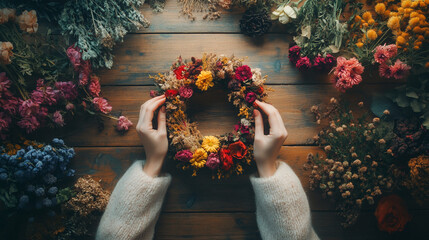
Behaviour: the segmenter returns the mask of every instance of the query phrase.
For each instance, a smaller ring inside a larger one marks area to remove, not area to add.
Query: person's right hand
[[[150,176],[154,177],[160,174],[161,169],[166,155],[168,150],[168,143],[166,127],[166,115],[165,106],[162,106],[158,114],[158,125],[157,129],[153,129],[152,120],[154,116],[154,112],[162,105],[165,103],[165,95],[161,95],[151,99],[147,101],[141,106],[139,119],[137,124],[136,129],[141,140],[143,144],[146,155],[146,162],[143,171]]]
[[[260,177],[267,177],[271,176],[275,173],[277,169],[276,162],[277,157],[282,146],[288,135],[288,133],[285,127],[282,119],[280,114],[276,108],[269,104],[261,102],[256,99],[255,104],[268,116],[268,120],[270,127],[270,131],[268,135],[264,135],[264,125],[262,115],[258,110],[254,109],[255,127],[254,150],[254,156],[258,171]]]

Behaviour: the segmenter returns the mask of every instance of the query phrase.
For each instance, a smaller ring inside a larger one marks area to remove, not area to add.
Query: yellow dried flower
[[[372,19],[372,14],[370,12],[366,11],[362,16],[362,18],[366,21],[370,21],[368,20]]]
[[[370,40],[374,40],[378,37],[376,32],[374,31],[376,30],[371,29],[369,31],[368,29],[367,36]]]
[[[385,12],[386,8],[385,4],[383,3],[380,3],[376,4],[375,8],[375,12],[380,15],[381,15]]]
[[[356,46],[360,48],[363,47],[364,44],[362,42],[358,42],[357,44],[356,42]]]
[[[191,165],[197,168],[201,168],[205,166],[207,158],[207,152],[202,148],[198,148],[193,154],[193,156],[191,160],[190,161]]]
[[[390,17],[387,23],[387,25],[390,29],[395,30],[399,29],[400,27],[400,21],[399,17],[395,16],[394,17]]]
[[[202,145],[201,145],[204,149],[205,151],[210,152],[216,152],[218,151],[220,142],[219,139],[213,136],[207,136],[203,138]]]
[[[205,91],[210,87],[212,87],[214,86],[212,73],[209,71],[201,71],[201,72],[198,77],[196,82],[195,83],[195,84],[200,90]]]

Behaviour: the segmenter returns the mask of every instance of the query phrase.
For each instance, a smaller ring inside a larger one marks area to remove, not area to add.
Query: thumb
[[[158,114],[158,131],[161,132],[166,132],[166,111],[165,106],[162,106]]]
[[[261,113],[257,110],[255,108],[254,112],[255,126],[255,137],[259,136],[260,137],[264,135],[264,126],[262,117]]]

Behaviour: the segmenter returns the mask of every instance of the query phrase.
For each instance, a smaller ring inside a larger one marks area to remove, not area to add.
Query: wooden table
[[[128,35],[123,43],[116,47],[114,68],[101,72],[102,90],[103,94],[111,103],[116,111],[121,111],[136,124],[140,105],[150,98],[149,91],[154,89],[153,83],[147,76],[167,71],[174,60],[180,55],[185,58],[201,57],[203,52],[210,52],[241,57],[248,56],[247,64],[253,68],[258,67],[269,77],[268,84],[274,91],[269,93],[268,101],[278,108],[290,134],[282,149],[281,156],[294,170],[300,178],[309,198],[315,230],[322,239],[375,239],[392,237],[387,234],[378,232],[373,209],[365,210],[355,227],[345,230],[340,226],[340,220],[335,211],[335,205],[321,198],[319,193],[309,191],[308,173],[303,170],[303,165],[309,152],[319,152],[318,147],[309,145],[308,139],[313,137],[319,131],[309,110],[312,105],[327,101],[338,93],[328,81],[312,76],[301,76],[289,63],[287,55],[291,37],[282,32],[282,26],[275,26],[270,33],[261,38],[253,39],[240,34],[239,25],[242,10],[233,10],[226,12],[219,21],[205,21],[200,18],[193,23],[178,14],[179,9],[175,1],[167,1],[165,12],[160,14],[152,13],[146,5],[143,11],[152,24],[150,28]],[[212,181],[209,176],[202,176],[194,179],[175,170],[173,159],[166,159],[167,167],[173,177],[156,230],[156,239],[260,239],[255,217],[254,194],[247,176],[236,177],[223,181]],[[123,136],[113,130],[114,121],[105,121],[106,128],[99,132],[94,121],[82,122],[69,131],[65,139],[67,144],[75,147],[77,156],[74,162],[74,167],[79,175],[90,174],[103,180],[103,185],[111,189],[133,161],[137,159],[144,159],[144,152],[134,128]],[[200,105],[204,105],[194,117],[200,123],[199,127],[203,134],[213,134],[229,132],[236,121],[233,108],[227,103],[224,92],[211,92]],[[414,239],[412,235],[428,236],[427,219],[429,211],[416,208],[410,210],[414,217],[405,233],[392,236],[399,239]],[[368,89],[384,88],[385,83],[376,82],[367,87],[363,86],[354,93],[363,101],[366,95],[358,95]]]

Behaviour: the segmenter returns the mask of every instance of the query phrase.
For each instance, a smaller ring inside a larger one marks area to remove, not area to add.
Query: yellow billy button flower
[[[370,40],[374,40],[378,37],[376,32],[374,31],[376,30],[371,29],[369,31],[368,29],[367,36]]]
[[[218,151],[220,142],[219,139],[213,136],[205,136],[202,142],[202,146],[205,151],[210,152],[216,152]]]
[[[192,158],[190,161],[191,165],[197,168],[201,168],[205,166],[207,158],[207,152],[202,148],[198,148],[194,153]]]
[[[356,42],[356,46],[360,48],[363,47],[364,44],[362,42],[358,42],[357,44]]]
[[[195,83],[195,84],[200,90],[205,91],[210,87],[212,87],[214,86],[212,73],[209,71],[201,71],[201,72],[198,77],[196,82]]]
[[[385,4],[383,3],[380,3],[376,4],[375,8],[375,12],[380,15],[381,15],[385,12],[386,8]]]

